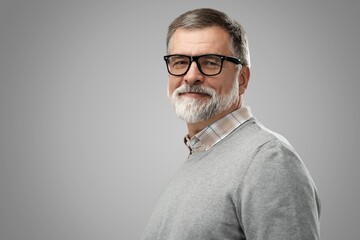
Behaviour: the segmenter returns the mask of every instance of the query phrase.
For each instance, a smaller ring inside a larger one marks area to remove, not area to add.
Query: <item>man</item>
[[[168,28],[167,44],[168,54],[164,57],[169,74],[168,94],[177,115],[187,122],[188,133],[184,140],[190,151],[190,155],[163,193],[143,235],[144,240],[153,240],[221,239],[294,240],[319,239],[319,224],[320,204],[315,186],[306,168],[295,151],[283,137],[266,129],[253,117],[249,107],[244,106],[244,95],[250,76],[250,60],[247,39],[242,26],[223,13],[212,9],[198,9],[184,13],[174,20]]]

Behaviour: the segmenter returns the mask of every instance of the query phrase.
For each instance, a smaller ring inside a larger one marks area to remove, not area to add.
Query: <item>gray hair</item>
[[[250,55],[248,42],[246,34],[243,28],[239,23],[232,19],[224,13],[220,11],[212,9],[206,8],[201,8],[186,12],[178,17],[169,25],[168,30],[166,41],[166,47],[169,52],[169,47],[172,37],[176,30],[180,28],[189,29],[201,29],[209,27],[217,26],[222,28],[228,32],[230,36],[232,44],[231,49],[236,57],[240,58],[243,64],[250,67]]]

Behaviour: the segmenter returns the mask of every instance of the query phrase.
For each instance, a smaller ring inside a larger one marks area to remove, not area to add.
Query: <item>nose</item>
[[[195,61],[193,61],[190,66],[190,67],[188,71],[184,76],[184,80],[187,84],[191,85],[195,85],[203,82],[204,80],[204,76],[200,71]]]

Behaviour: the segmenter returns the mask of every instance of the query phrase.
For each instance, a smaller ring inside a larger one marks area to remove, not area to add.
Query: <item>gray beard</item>
[[[176,115],[183,120],[188,123],[194,123],[203,121],[224,111],[230,108],[235,102],[239,100],[239,90],[238,81],[234,81],[234,84],[231,91],[228,95],[224,96],[220,96],[212,89],[204,86],[198,85],[191,86],[189,85],[184,85],[176,89],[170,97],[171,103],[175,110]],[[210,98],[205,100],[188,97],[184,97],[179,94],[187,92],[194,92],[208,94]]]

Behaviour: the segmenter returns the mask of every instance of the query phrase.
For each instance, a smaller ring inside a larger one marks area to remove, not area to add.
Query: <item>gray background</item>
[[[167,75],[162,57],[165,53],[165,33],[169,22],[184,11],[199,7],[213,7],[226,12],[244,25],[250,41],[252,64],[252,74],[246,98],[254,113],[267,127],[286,136],[304,160],[316,183],[322,199],[321,239],[356,239],[360,236],[359,193],[359,113],[360,13],[360,1],[141,1],[32,0],[28,1],[1,0],[0,5],[0,240],[139,239],[157,199],[169,179],[186,158],[187,150],[181,141],[186,131],[185,124],[177,119],[168,102],[166,95]]]

